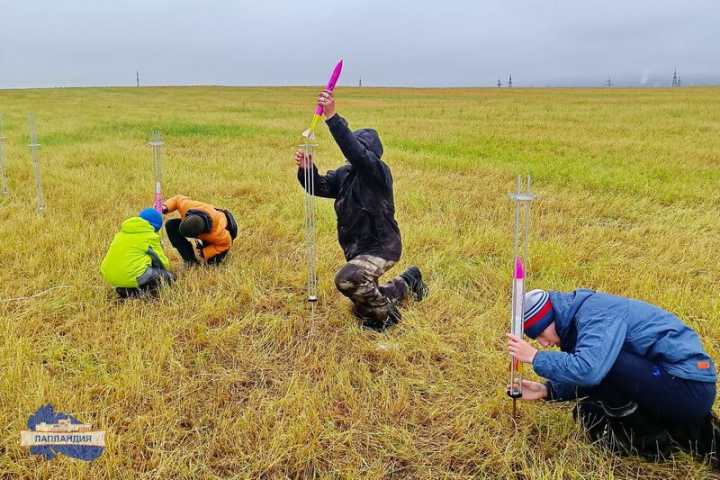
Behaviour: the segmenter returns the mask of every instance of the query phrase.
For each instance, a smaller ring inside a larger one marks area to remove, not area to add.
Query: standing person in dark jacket
[[[714,452],[720,445],[715,444],[714,420],[710,410],[715,400],[717,379],[714,363],[705,351],[697,334],[676,316],[658,307],[642,301],[582,289],[569,293],[535,290],[526,293],[524,333],[544,347],[560,347],[561,351],[539,351],[527,342],[511,334],[508,343],[509,353],[522,362],[532,364],[535,373],[549,379],[544,383],[522,381],[523,400],[570,400],[586,396],[575,411],[593,439],[620,453],[638,453],[651,457],[668,455],[673,441],[684,449],[703,454]]]
[[[333,92],[326,90],[319,94],[318,104],[323,106],[323,111],[330,131],[346,159],[346,164],[321,176],[316,166],[312,164],[316,196],[335,199],[334,206],[337,217],[338,239],[348,263],[336,273],[335,283],[339,291],[353,301],[353,313],[363,321],[365,327],[380,331],[396,323],[401,317],[396,304],[410,292],[419,302],[429,293],[418,267],[413,266],[383,285],[378,285],[378,279],[392,267],[401,257],[402,245],[400,232],[394,216],[393,181],[390,169],[382,160],[383,148],[377,132],[371,129],[349,130],[347,121],[336,114]],[[303,151],[297,150],[295,160],[298,167],[298,180],[307,189],[304,170],[309,166],[305,162]]]

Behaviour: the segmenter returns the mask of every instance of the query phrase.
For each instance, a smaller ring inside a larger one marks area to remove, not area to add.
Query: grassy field
[[[394,177],[397,217],[404,239],[404,257],[390,274],[417,263],[426,276],[432,295],[423,303],[406,305],[402,324],[382,335],[360,329],[350,312],[350,303],[335,290],[332,276],[344,263],[337,241],[332,201],[317,199],[319,302],[312,322],[305,293],[303,192],[295,179],[294,151],[308,125],[319,88],[196,88],[61,89],[0,91],[10,195],[0,198],[0,472],[1,478],[176,478],[702,478],[709,467],[682,454],[660,465],[608,455],[586,443],[570,415],[572,404],[520,404],[516,428],[510,416],[511,402],[504,394],[508,365],[504,332],[509,328],[514,206],[506,195],[514,190],[517,173],[531,174],[538,199],[532,204],[529,287],[567,291],[583,287],[646,300],[676,313],[699,332],[710,355],[720,361],[720,232],[720,89],[413,89],[337,88],[337,108],[353,128],[373,127],[379,130]],[[240,226],[240,236],[223,267],[186,270],[166,239],[166,251],[180,280],[156,300],[119,302],[98,269],[120,222],[153,203],[152,150],[147,144],[154,128],[163,131],[164,196],[181,193],[232,210]],[[45,403],[107,432],[107,449],[91,464],[63,456],[47,462],[17,444],[29,416]],[[26,114],[36,115],[46,210],[37,212]],[[324,125],[319,125],[317,160],[321,172],[341,165],[342,157]]]

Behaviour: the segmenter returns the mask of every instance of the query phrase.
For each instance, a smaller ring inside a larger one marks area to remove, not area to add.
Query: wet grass
[[[394,176],[397,217],[404,238],[404,257],[391,274],[417,263],[433,291],[427,301],[405,307],[402,324],[385,334],[361,331],[332,280],[342,263],[331,200],[317,199],[320,298],[313,321],[305,298],[303,194],[295,178],[293,152],[310,120],[317,88],[189,88],[0,90],[10,195],[0,199],[0,301],[0,478],[700,478],[708,467],[682,455],[662,464],[609,456],[584,442],[570,416],[571,405],[521,405],[516,429],[504,392],[508,361],[502,336],[508,327],[514,209],[506,194],[514,190],[516,173],[531,174],[537,199],[532,206],[529,285],[563,291],[583,287],[648,300],[678,314],[699,332],[710,355],[720,359],[720,323],[717,213],[720,209],[720,91],[716,88],[648,89],[411,89],[337,88],[338,110],[353,126],[378,129]],[[154,301],[117,302],[98,267],[121,222],[153,202],[152,153],[147,143],[156,128],[163,133],[163,194],[182,193],[233,211],[241,232],[226,264],[216,269],[185,269],[166,240],[166,249],[180,280]],[[107,431],[108,450],[91,465],[61,456],[50,462],[32,456],[16,442],[28,416],[45,403]],[[47,211],[37,213],[26,114],[36,116]],[[317,162],[321,170],[337,168],[343,159],[323,125],[318,128]]]

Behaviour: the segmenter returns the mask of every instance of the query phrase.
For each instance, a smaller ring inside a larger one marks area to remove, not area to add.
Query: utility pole
[[[609,76],[608,79],[606,82],[606,86],[608,87],[612,87],[613,85],[612,81],[611,83],[611,79]]]
[[[508,87],[511,88],[512,88],[512,75],[510,74],[509,78]]]
[[[679,86],[678,81],[677,72],[675,68],[672,83],[672,87],[677,87]]]
[[[502,87],[503,84],[502,83],[500,79],[500,77],[498,77],[497,86],[498,88]]]
[[[136,80],[138,88],[140,86],[139,75],[139,71],[136,71]]]
[[[359,86],[362,86],[362,79],[360,76],[359,82]]]

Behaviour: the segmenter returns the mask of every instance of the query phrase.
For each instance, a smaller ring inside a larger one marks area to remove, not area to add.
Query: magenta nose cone
[[[523,279],[524,277],[523,268],[522,263],[519,257],[516,258],[516,263],[515,278],[518,279]]]

